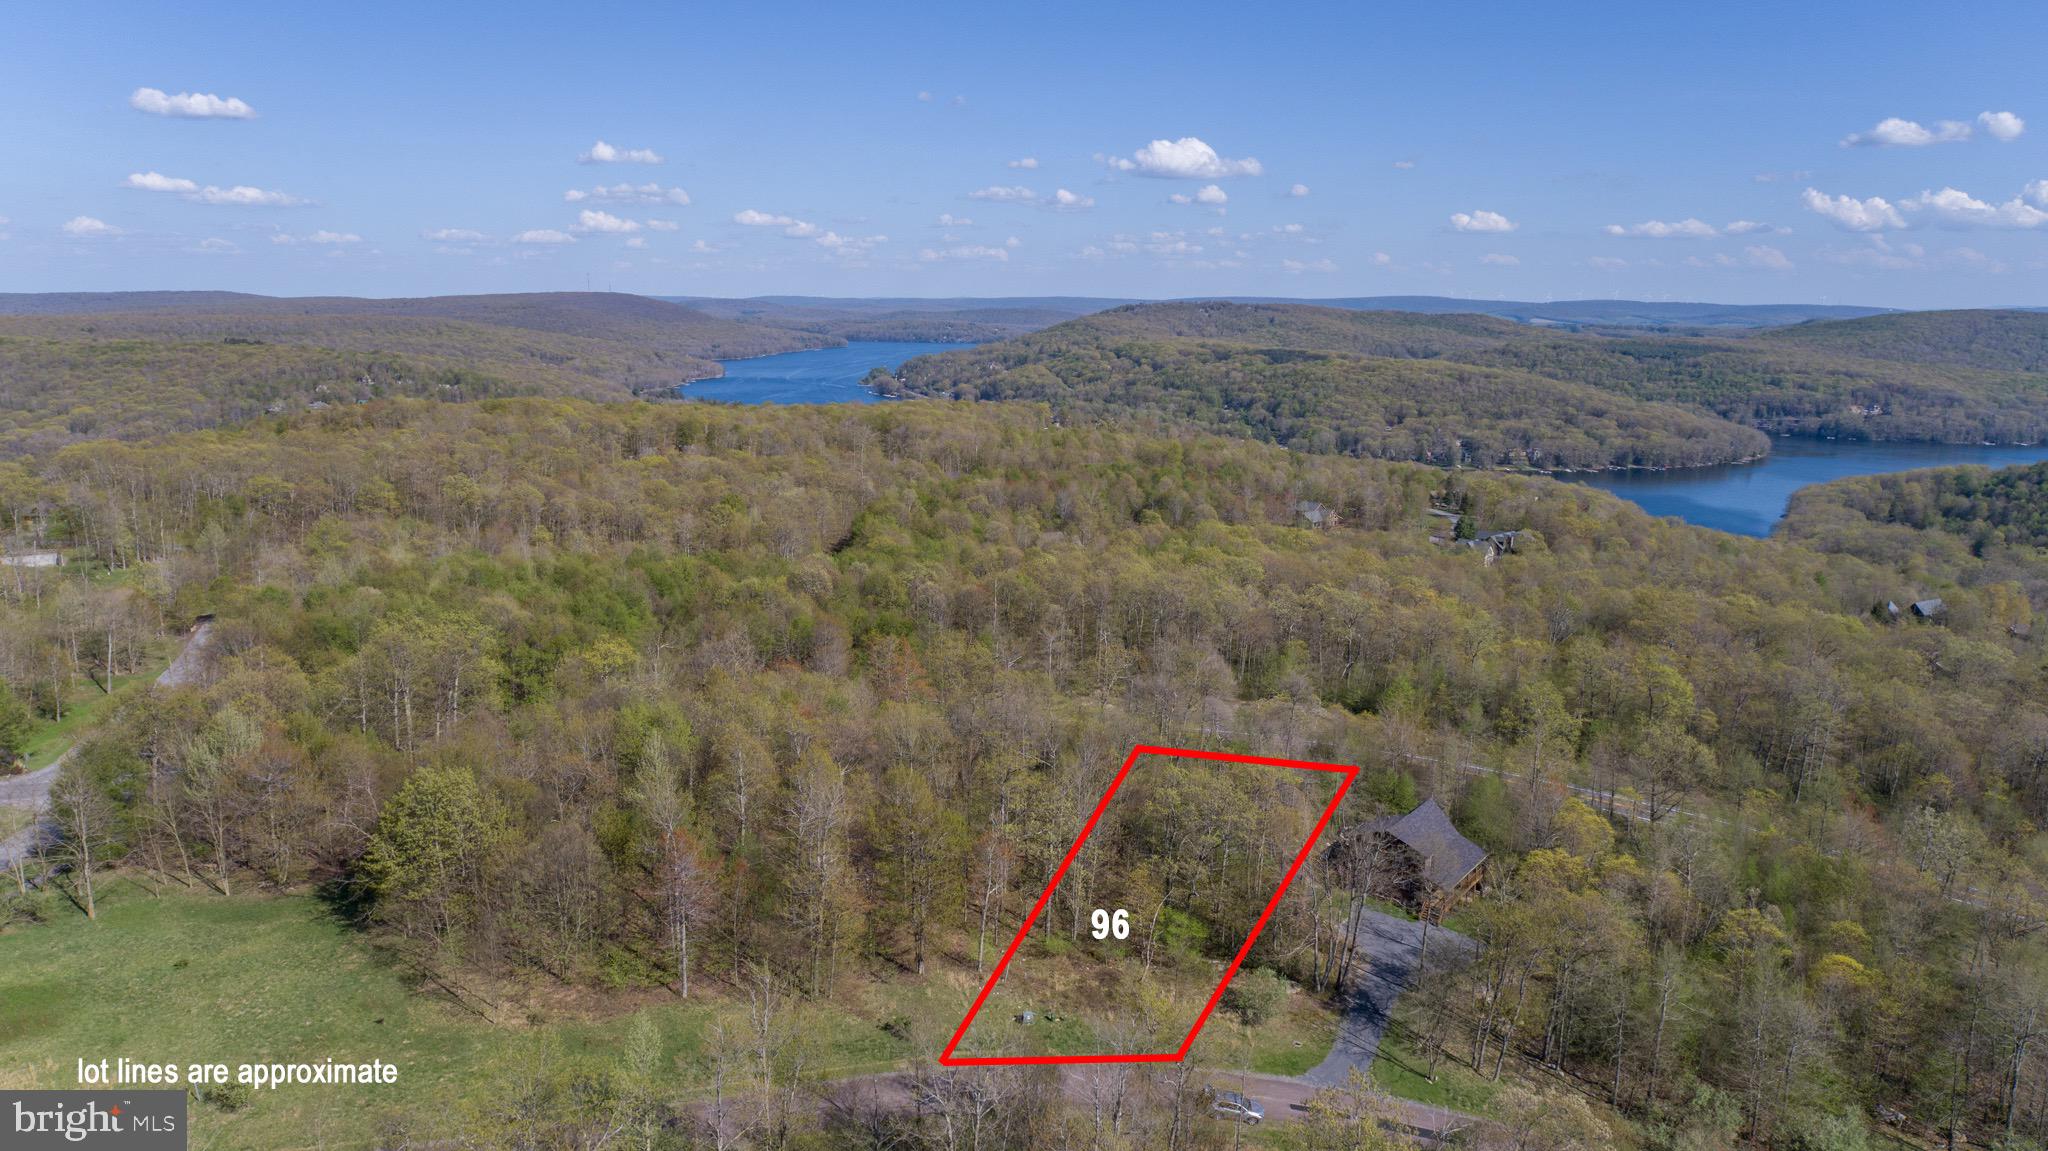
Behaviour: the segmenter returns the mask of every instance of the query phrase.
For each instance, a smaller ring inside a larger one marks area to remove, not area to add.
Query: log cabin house
[[[1371,896],[1392,902],[1434,923],[1484,882],[1488,852],[1459,833],[1433,797],[1404,815],[1375,818],[1341,833],[1331,850]]]

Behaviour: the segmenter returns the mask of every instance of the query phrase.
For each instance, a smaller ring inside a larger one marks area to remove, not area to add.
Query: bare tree
[[[665,841],[665,851],[660,867],[660,893],[664,924],[675,960],[680,995],[686,999],[690,994],[690,952],[692,931],[713,900],[713,874],[696,843],[682,830],[674,830]]]
[[[62,830],[60,857],[68,865],[77,900],[89,919],[96,919],[95,875],[115,843],[113,834],[115,817],[111,805],[89,779],[74,767],[64,770],[51,793],[51,801]]]

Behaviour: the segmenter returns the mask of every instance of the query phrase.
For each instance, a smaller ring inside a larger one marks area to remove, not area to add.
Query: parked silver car
[[[1264,1120],[1262,1105],[1238,1092],[1217,1090],[1210,1093],[1209,1112],[1212,1117],[1243,1123],[1249,1126],[1255,1126]]]

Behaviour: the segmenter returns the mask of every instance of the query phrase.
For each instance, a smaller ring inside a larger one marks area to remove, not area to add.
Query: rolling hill
[[[1432,391],[1432,372],[1396,366],[1399,361],[1434,361],[1437,377],[1454,364],[1498,372],[1467,399],[1494,406],[1465,412],[1471,430],[1511,399],[1551,420],[1552,433],[1587,416],[1588,394],[1605,394],[1614,423],[1649,437],[1602,465],[1586,458],[1585,443],[1563,452],[1523,435],[1529,467],[1670,466],[1708,461],[1656,437],[1680,430],[1725,461],[1763,450],[1758,436],[1728,432],[1729,422],[1767,433],[1892,440],[2035,442],[2048,435],[2048,375],[2035,368],[2048,342],[2048,316],[2023,312],[1960,312],[1829,320],[1760,332],[1716,335],[1563,331],[1480,315],[1358,311],[1293,304],[1185,302],[1120,307],[997,345],[910,362],[893,388],[902,394],[994,398],[1016,395],[1079,402],[1099,411],[1153,410],[1194,417],[1212,427],[1243,423],[1239,411],[1259,404],[1219,393],[1211,381],[1162,377],[1159,365],[1189,354],[1208,363],[1211,376],[1255,378],[1297,413],[1288,431],[1261,429],[1288,442],[1311,429],[1341,449],[1377,454],[1376,413],[1359,404],[1423,396],[1433,419],[1451,416],[1457,401]],[[1308,354],[1316,356],[1322,389],[1303,388]],[[1291,353],[1295,382],[1277,376],[1275,352]],[[1678,419],[1707,418],[1711,436]],[[1619,400],[1652,406],[1644,409],[1612,407]],[[1594,441],[1620,448],[1610,434]]]
[[[281,298],[202,292],[0,296],[0,456],[46,451],[94,434],[127,438],[214,426],[316,403],[343,403],[390,394],[461,400],[510,395],[556,395],[619,399],[720,373],[716,360],[838,344],[838,337],[737,323],[663,301],[614,293],[572,293],[378,300],[341,297]]]

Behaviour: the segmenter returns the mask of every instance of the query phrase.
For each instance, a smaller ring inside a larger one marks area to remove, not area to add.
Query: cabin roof
[[[1365,825],[1368,832],[1384,832],[1415,851],[1423,861],[1423,876],[1438,888],[1447,891],[1454,889],[1487,858],[1486,850],[1459,833],[1433,797],[1402,816],[1381,818]]]

